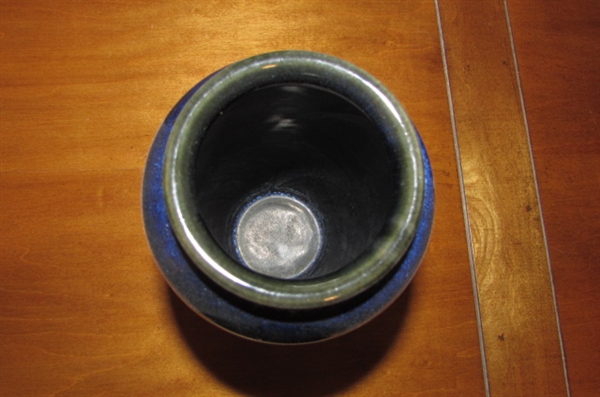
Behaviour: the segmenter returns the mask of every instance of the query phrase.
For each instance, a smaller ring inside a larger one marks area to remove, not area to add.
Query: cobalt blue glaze
[[[393,302],[405,289],[417,270],[425,252],[432,229],[434,209],[434,187],[431,166],[424,147],[421,141],[424,170],[424,201],[415,236],[407,252],[390,273],[373,288],[347,301],[324,308],[305,310],[287,310],[265,307],[246,301],[233,295],[216,284],[201,272],[185,253],[173,232],[167,211],[163,187],[163,167],[167,142],[177,117],[189,99],[211,75],[186,94],[168,115],[155,139],[148,157],[143,184],[143,213],[148,240],[159,267],[170,286],[187,305],[200,315],[226,330],[247,338],[265,342],[287,344],[315,342],[343,334],[356,328],[370,320]]]

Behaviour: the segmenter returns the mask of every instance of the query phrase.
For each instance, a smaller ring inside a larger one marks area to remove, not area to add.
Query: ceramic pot
[[[170,286],[188,306],[213,323],[240,336],[271,343],[308,343],[341,335],[369,321],[397,298],[412,279],[424,254],[432,226],[434,202],[433,182],[429,161],[417,131],[400,104],[387,89],[372,76],[345,61],[319,53],[296,51],[283,51],[256,56],[225,67],[193,87],[172,110],[156,136],[147,161],[143,189],[143,210],[147,237],[159,267]]]

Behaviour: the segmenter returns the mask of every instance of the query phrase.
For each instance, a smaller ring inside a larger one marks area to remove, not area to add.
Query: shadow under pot
[[[223,68],[194,87],[171,111],[156,137],[148,158],[143,185],[144,218],[147,235],[157,263],[170,286],[192,309],[220,327],[247,338],[272,343],[305,343],[327,339],[347,332],[369,321],[400,295],[414,275],[425,252],[432,226],[434,201],[433,182],[429,161],[416,129],[395,97],[372,76],[345,61],[323,54],[299,51],[283,51],[256,56]]]

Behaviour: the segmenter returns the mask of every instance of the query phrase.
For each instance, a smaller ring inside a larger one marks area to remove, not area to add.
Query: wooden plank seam
[[[555,395],[570,395],[559,319],[537,180],[515,49],[506,0],[480,2],[460,1],[441,4],[435,0],[447,92],[457,160],[460,186],[481,348],[486,394],[526,395],[533,391]],[[526,218],[519,215],[523,205],[526,212],[536,211]],[[514,362],[520,355],[530,364]],[[511,150],[512,159],[505,157],[503,150]],[[519,263],[530,266],[524,268],[514,267]],[[555,376],[562,372],[561,380]]]
[[[452,96],[452,92],[446,56],[446,48],[439,6],[439,0],[434,0],[437,20],[441,51],[446,87],[451,125],[453,136],[460,192],[462,205],[467,246],[472,282],[473,293],[481,356],[483,377],[486,396],[490,397],[489,379],[481,315],[476,269],[474,259],[474,255],[472,237],[470,227],[469,214],[467,208],[467,198],[465,193],[460,150],[457,132],[456,120]]]
[[[521,80],[517,54],[516,52],[513,32],[507,0],[503,0],[505,16],[511,49],[513,60],[521,110],[528,146],[529,156],[532,169],[532,173],[539,211],[541,227],[549,276],[558,333],[558,337],[561,353],[567,396],[571,397],[571,391],[568,374],[563,336],[561,330],[562,329],[559,315],[550,255],[549,252],[548,243],[543,211],[537,175],[537,170],[533,153],[530,132]]]

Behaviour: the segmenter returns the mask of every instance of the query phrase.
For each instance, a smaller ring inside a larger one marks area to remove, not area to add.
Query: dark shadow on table
[[[322,396],[342,391],[356,382],[373,370],[386,354],[396,337],[402,330],[403,321],[409,308],[411,291],[409,286],[399,299],[379,316],[359,329],[337,338],[314,344],[291,346],[269,345],[251,341],[232,335],[207,322],[192,311],[169,289],[169,295],[175,318],[184,339],[199,361],[221,381],[245,394],[260,396]]]

